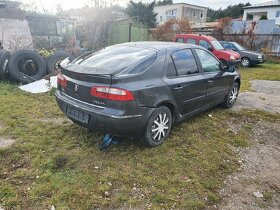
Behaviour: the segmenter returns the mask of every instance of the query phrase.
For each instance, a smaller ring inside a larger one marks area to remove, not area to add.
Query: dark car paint
[[[248,58],[250,59],[250,63],[253,65],[264,63],[266,60],[266,58],[264,54],[256,51],[246,50],[240,50],[235,46],[235,42],[219,41],[223,46],[224,48],[238,52],[241,56],[241,60],[243,58]],[[232,44],[234,48],[227,48],[226,43]],[[260,54],[262,55],[262,59],[258,58],[258,54]]]
[[[198,63],[199,73],[195,75],[184,76],[175,78],[168,78],[166,75],[170,54],[178,50],[189,48],[205,49],[195,45],[178,44],[176,43],[146,42],[140,43],[127,43],[122,45],[135,45],[143,47],[152,48],[157,51],[157,58],[152,65],[148,67],[145,71],[139,74],[131,75],[95,75],[81,74],[62,68],[62,74],[66,76],[69,86],[65,91],[62,87],[58,87],[56,94],[56,99],[61,110],[65,113],[67,112],[66,107],[70,107],[90,115],[87,123],[82,123],[70,117],[76,123],[93,130],[97,130],[115,135],[137,137],[143,133],[148,120],[154,110],[161,105],[167,106],[173,109],[174,117],[174,122],[178,122],[186,118],[223,102],[231,87],[234,80],[240,80],[239,74],[234,72],[204,73],[201,66],[200,61],[196,60]],[[135,98],[135,101],[113,101],[105,99],[96,99],[89,95],[89,89],[93,86],[103,86],[108,85],[113,87],[126,89],[132,92]],[[78,85],[78,92],[75,92],[75,85]],[[196,59],[196,54],[194,53]]]

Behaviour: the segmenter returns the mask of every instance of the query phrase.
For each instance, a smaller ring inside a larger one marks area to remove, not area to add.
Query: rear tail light
[[[59,73],[57,77],[57,84],[64,88],[68,87],[67,86],[67,81],[65,77],[60,73]]]
[[[128,91],[128,90],[116,88],[109,87],[103,86],[105,87],[92,87],[91,90],[91,95],[95,97],[101,98],[105,98],[110,100],[125,101],[132,101],[134,100],[134,96],[133,96],[132,92]]]

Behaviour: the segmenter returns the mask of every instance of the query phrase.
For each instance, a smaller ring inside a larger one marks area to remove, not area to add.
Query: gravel
[[[254,80],[251,82],[252,88],[255,92],[246,92],[240,93],[237,101],[235,105],[232,109],[233,110],[238,111],[244,109],[258,109],[274,113],[280,113],[280,81],[274,81],[258,80]]]
[[[238,153],[240,158],[239,162],[239,168],[237,172],[228,176],[224,182],[225,186],[219,193],[222,199],[220,204],[217,206],[211,206],[206,209],[237,210],[259,210],[263,209],[276,210],[280,210],[280,123],[278,122],[270,123],[261,121],[251,125],[253,128],[251,134],[251,146],[246,148],[234,148],[233,150]],[[255,92],[250,92],[240,93],[237,103],[232,109],[238,111],[242,109],[258,109],[274,113],[280,113],[280,81],[274,81],[254,80],[251,84]],[[243,125],[241,123],[230,126],[236,134]]]

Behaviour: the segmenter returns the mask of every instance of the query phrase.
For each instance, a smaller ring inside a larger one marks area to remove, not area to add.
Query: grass
[[[250,91],[251,89],[250,81],[253,80],[271,80],[280,81],[280,64],[266,63],[268,64],[257,65],[253,67],[249,68],[241,68],[240,70],[242,81],[241,91],[243,92],[246,91]]]
[[[232,150],[232,146],[249,146],[249,135],[252,125],[259,120],[268,121],[280,121],[279,115],[273,115],[265,112],[248,110],[241,112],[234,112],[220,108],[216,108],[185,121],[173,127],[170,138],[160,147],[153,149],[143,148],[136,140],[124,139],[120,145],[111,146],[107,151],[99,151],[98,146],[102,139],[102,134],[90,131],[68,122],[57,107],[53,94],[46,94],[32,95],[21,91],[14,85],[4,82],[0,84],[0,122],[6,126],[0,132],[0,137],[16,139],[16,143],[11,147],[0,150],[0,205],[6,208],[33,209],[44,209],[54,205],[58,209],[126,208],[127,207],[145,209],[173,208],[182,209],[201,209],[209,205],[218,203],[220,199],[218,191],[223,185],[223,179],[238,168],[238,158]],[[240,123],[244,124],[237,133],[231,131],[231,127]],[[242,72],[257,71],[257,70],[241,70]],[[244,78],[249,78],[246,72]]]

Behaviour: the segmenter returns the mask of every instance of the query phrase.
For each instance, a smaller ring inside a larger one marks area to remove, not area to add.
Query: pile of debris
[[[28,84],[20,86],[22,90],[33,93],[39,93],[48,92],[52,87],[56,87],[56,76],[58,72],[60,62],[65,59],[73,60],[75,58],[67,52],[63,51],[58,51],[49,57],[45,58],[35,51],[29,50],[22,50],[12,54],[4,50],[0,50],[0,80],[10,80],[24,84]]]
[[[52,55],[46,58],[42,57],[40,54],[35,51],[29,50],[21,50],[16,52],[12,54],[4,50],[0,50],[0,79],[7,79],[25,84],[40,80],[48,75],[54,75],[59,68],[60,62],[66,58],[69,58],[69,60],[74,60],[73,56],[67,52],[63,51],[57,51]]]

